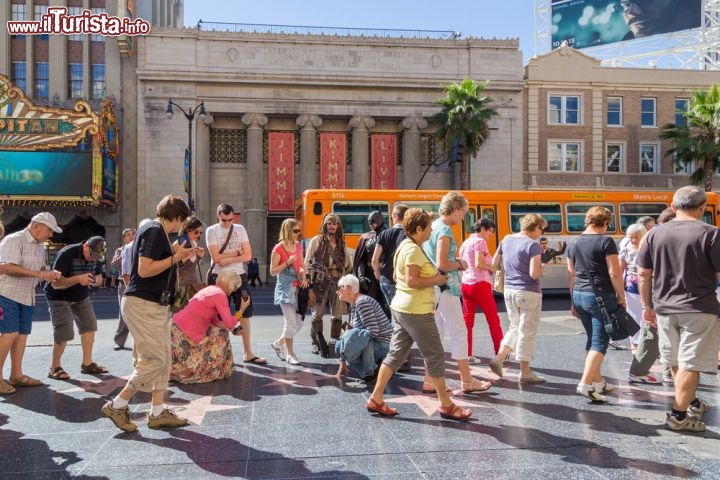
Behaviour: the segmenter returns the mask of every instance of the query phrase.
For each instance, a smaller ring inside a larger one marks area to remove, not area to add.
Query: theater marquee
[[[117,202],[117,178],[119,149],[117,124],[111,102],[106,100],[102,117],[94,113],[87,102],[78,101],[72,110],[60,109],[34,105],[21,89],[14,86],[6,76],[0,74],[0,204],[11,205],[79,205],[103,203],[114,206]]]

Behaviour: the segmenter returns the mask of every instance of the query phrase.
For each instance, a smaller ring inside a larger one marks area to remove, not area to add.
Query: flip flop
[[[269,362],[265,359],[261,357],[256,356],[252,356],[254,357],[244,360],[245,363],[251,363],[259,365],[264,365],[268,363]]]

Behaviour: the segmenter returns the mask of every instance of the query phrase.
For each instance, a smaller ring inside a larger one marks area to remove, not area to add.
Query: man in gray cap
[[[0,276],[0,306],[3,312],[3,320],[0,324],[0,394],[7,395],[15,392],[15,387],[26,387],[42,385],[41,381],[25,375],[22,369],[22,361],[28,336],[31,332],[31,328],[35,297],[35,288],[38,282],[43,281],[51,282],[60,278],[60,272],[46,269],[45,262],[46,258],[44,244],[53,234],[62,232],[52,214],[45,212],[33,216],[30,223],[24,230],[6,236],[0,243],[0,262],[6,264],[5,275]],[[12,349],[10,376],[6,382],[2,377],[5,360]]]
[[[44,291],[48,301],[50,317],[54,330],[54,341],[51,364],[47,377],[58,380],[68,380],[71,376],[61,367],[61,359],[68,341],[74,338],[73,322],[77,324],[81,340],[82,354],[81,372],[85,374],[98,374],[107,373],[107,369],[93,361],[92,352],[97,324],[97,320],[89,296],[91,286],[101,286],[103,279],[101,272],[105,261],[106,243],[104,237],[94,236],[84,242],[68,245],[61,249],[56,256],[53,268],[61,273],[62,277],[45,285]]]

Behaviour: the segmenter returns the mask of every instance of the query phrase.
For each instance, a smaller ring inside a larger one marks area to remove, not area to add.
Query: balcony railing
[[[253,24],[217,22],[205,22],[200,20],[197,25],[198,30],[206,31],[261,33],[297,35],[355,36],[360,37],[427,39],[458,39],[462,37],[462,32],[434,30],[388,29],[357,28],[290,25]]]

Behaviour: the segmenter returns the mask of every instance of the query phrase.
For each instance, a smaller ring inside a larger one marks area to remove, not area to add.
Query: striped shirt
[[[46,258],[44,245],[36,241],[30,233],[28,228],[6,236],[0,243],[0,262],[13,264],[25,269],[33,271],[41,271],[46,265]],[[39,278],[22,276],[0,275],[0,295],[23,305],[35,305],[35,287],[39,282]]]
[[[362,327],[366,329],[370,332],[371,339],[389,343],[393,330],[392,324],[376,300],[366,295],[361,294],[350,308],[350,323],[353,328],[358,328]]]

